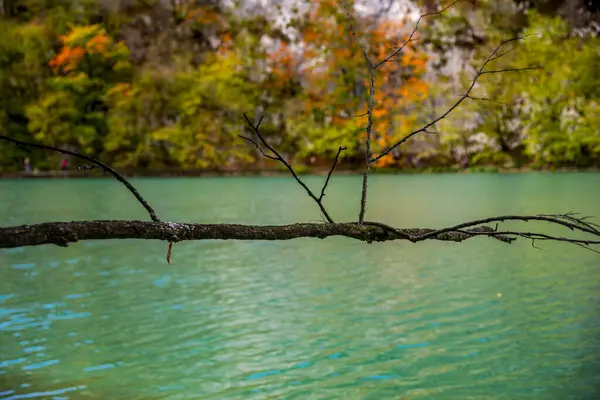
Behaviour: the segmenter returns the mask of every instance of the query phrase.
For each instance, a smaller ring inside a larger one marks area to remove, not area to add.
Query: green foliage
[[[173,73],[163,74],[157,71],[146,71],[132,87],[120,86],[108,93],[112,105],[109,114],[111,130],[105,145],[107,151],[117,153],[117,159],[121,164],[138,166],[141,160],[143,166],[151,160],[157,161],[153,156],[153,146],[162,146],[163,154],[180,168],[212,168],[222,166],[232,157],[248,159],[248,150],[237,137],[243,126],[240,115],[255,104],[256,86],[238,69],[239,61],[233,52],[222,55],[216,55],[197,68],[190,67],[187,63],[179,62]],[[119,158],[118,154],[127,154],[126,158]]]
[[[523,166],[527,163],[537,167],[560,166],[588,167],[600,164],[600,127],[598,118],[600,86],[600,39],[596,37],[581,37],[569,34],[567,24],[558,17],[543,17],[533,12],[528,12],[528,28],[523,33],[525,39],[521,41],[511,50],[514,43],[506,44],[499,52],[509,51],[505,56],[491,62],[485,70],[501,70],[540,66],[541,70],[487,74],[480,77],[472,96],[493,100],[487,101],[467,99],[461,107],[461,112],[452,116],[443,125],[442,146],[447,152],[461,150],[471,165]],[[478,55],[472,62],[477,69],[488,56],[497,43],[478,49]],[[474,71],[463,74],[463,88],[470,86]]]
[[[591,38],[584,41],[577,37],[568,37],[566,24],[558,18],[551,19],[532,16],[528,33],[541,32],[540,39],[535,42],[527,41],[523,50],[516,59],[522,62],[525,58],[531,62],[544,66],[544,71],[529,78],[519,77],[518,83],[524,90],[519,114],[526,136],[524,142],[527,154],[538,164],[546,164],[588,166],[600,157],[600,124],[597,116],[600,109],[600,38]]]
[[[0,19],[0,132],[18,139],[27,140],[30,136],[26,126],[28,122],[25,110],[28,104],[39,95],[40,86],[50,75],[50,71],[46,68],[47,56],[51,50],[51,45],[45,26],[35,23],[19,24],[13,21]],[[0,168],[10,168],[19,165],[26,154],[23,150],[7,143],[0,143]],[[37,158],[31,161],[38,161]]]

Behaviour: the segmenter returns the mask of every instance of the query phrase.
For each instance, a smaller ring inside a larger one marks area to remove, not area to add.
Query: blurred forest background
[[[337,0],[271,0],[266,2],[207,0],[0,0],[0,133],[18,139],[78,150],[124,170],[234,170],[278,168],[276,163],[262,157],[236,135],[248,131],[242,114],[265,117],[261,129],[267,139],[302,170],[328,166],[341,145],[349,147],[342,155],[342,168],[358,169],[363,161],[369,70],[349,31],[347,18]],[[425,18],[415,41],[400,56],[377,71],[374,117],[375,153],[441,113],[463,94],[481,63],[502,40],[519,35],[531,35],[490,66],[496,69],[543,65],[542,71],[482,75],[472,95],[493,100],[467,100],[435,129],[435,134],[419,135],[379,161],[376,167],[433,169],[490,166],[505,168],[600,167],[600,8],[595,0],[463,0],[441,15]],[[435,0],[348,2],[369,52],[379,60],[407,38],[418,15],[449,4]],[[22,170],[24,157],[30,157],[32,168],[57,169],[61,155],[47,152],[28,152],[9,143],[0,143],[0,171]]]

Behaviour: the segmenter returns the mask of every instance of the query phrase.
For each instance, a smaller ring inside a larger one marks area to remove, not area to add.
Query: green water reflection
[[[0,398],[219,399],[275,398],[296,399],[595,399],[600,383],[600,256],[568,245],[541,244],[542,252],[524,241],[509,245],[479,237],[461,244],[436,242],[364,244],[340,237],[323,240],[301,239],[285,242],[256,242],[210,241],[175,244],[172,267],[165,264],[166,243],[130,240],[83,242],[64,248],[45,246],[0,251]],[[600,174],[555,174],[378,176],[372,179],[367,217],[406,227],[437,227],[467,219],[503,214],[576,211],[600,217]],[[318,209],[290,177],[266,178],[142,179],[134,182],[164,220],[271,224],[319,220]],[[76,219],[147,219],[142,207],[118,184],[110,180],[0,181],[0,225]],[[345,176],[333,179],[326,200],[334,219],[356,219],[361,178]],[[310,177],[308,183],[318,189],[322,178]],[[549,232],[562,232],[542,225]]]

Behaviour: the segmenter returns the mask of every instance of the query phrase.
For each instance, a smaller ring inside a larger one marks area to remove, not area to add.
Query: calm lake
[[[165,261],[167,243],[135,240],[89,241],[65,247],[45,246],[0,250],[0,399],[50,398],[74,399],[598,399],[600,390],[600,255],[566,244],[538,243],[539,251],[523,238],[510,245],[481,237],[461,243],[429,242],[414,244],[402,242],[366,244],[343,237],[272,242],[201,241],[175,244],[171,267]],[[576,212],[600,217],[600,173],[533,173],[525,174],[418,175],[372,176],[366,217],[400,227],[437,227],[495,215]],[[321,220],[317,207],[291,177],[246,177],[242,178],[192,178],[136,179],[132,181],[165,221],[277,224]],[[0,225],[91,219],[149,219],[144,210],[121,184],[111,179],[0,180]],[[361,177],[338,176],[331,181],[325,201],[332,217],[340,222],[357,219]],[[542,224],[512,224],[508,226],[566,235],[571,232]],[[308,185],[319,190],[323,177],[306,177]]]

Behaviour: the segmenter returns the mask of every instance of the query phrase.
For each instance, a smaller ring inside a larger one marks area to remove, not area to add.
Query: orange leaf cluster
[[[89,40],[86,44],[86,49],[90,54],[99,53],[104,53],[112,43],[112,41],[103,31],[101,33]]]
[[[233,41],[230,34],[226,32],[221,35],[219,48],[218,52],[220,55],[224,55],[228,53],[233,47]]]
[[[61,72],[68,73],[76,70],[86,55],[90,55],[99,54],[105,57],[110,57],[121,50],[126,49],[126,45],[122,41],[115,44],[112,38],[106,34],[105,30],[99,25],[74,26],[68,34],[60,37],[63,44],[63,48],[54,58],[50,60],[48,65],[57,73]]]
[[[86,51],[83,47],[64,47],[57,56],[50,60],[49,65],[56,73],[62,70],[66,72],[70,72],[76,69],[79,64],[85,55]]]
[[[287,43],[281,42],[277,50],[270,55],[269,62],[273,74],[280,83],[284,86],[286,81],[291,80],[294,76],[298,66],[298,62],[294,56]]]

